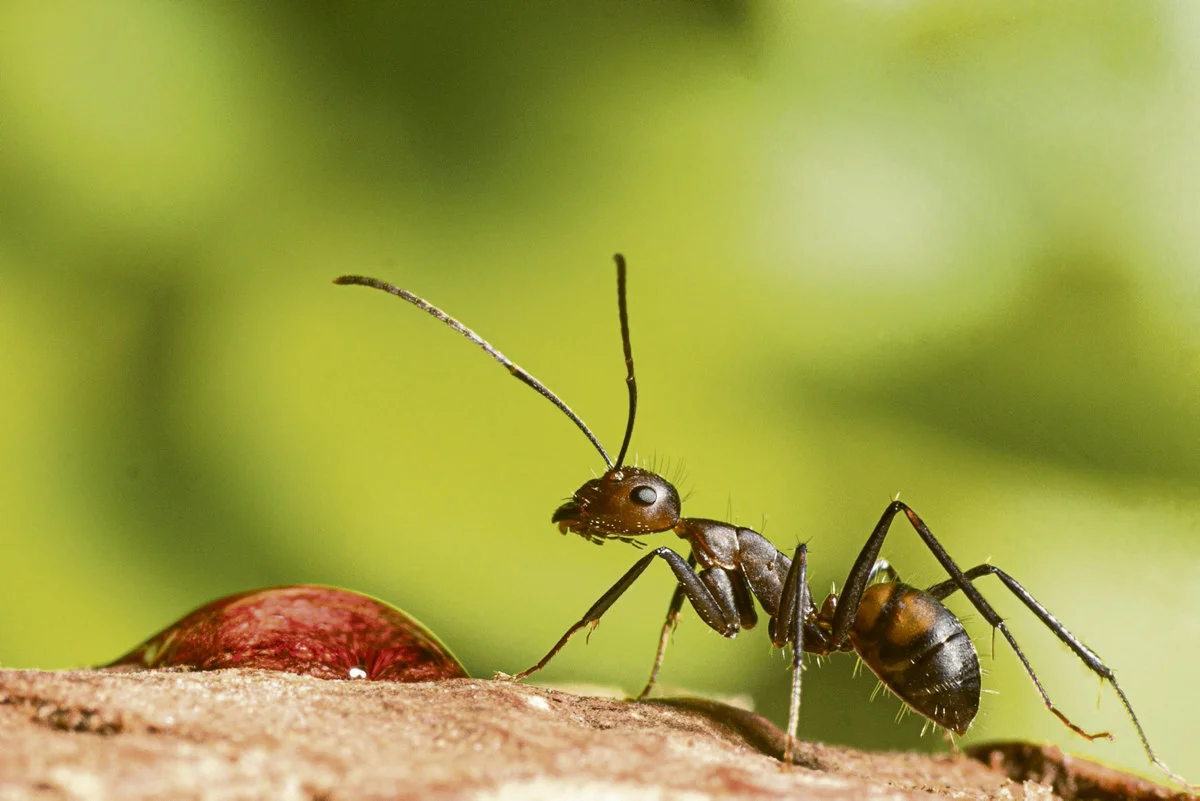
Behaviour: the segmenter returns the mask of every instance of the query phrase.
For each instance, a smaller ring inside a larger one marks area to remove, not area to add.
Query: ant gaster
[[[907,505],[895,499],[885,509],[850,570],[840,594],[832,593],[816,607],[807,580],[807,546],[799,543],[790,558],[752,529],[716,520],[681,517],[681,498],[673,485],[655,472],[625,465],[638,402],[628,322],[625,259],[617,253],[618,305],[630,404],[622,446],[614,462],[582,420],[553,392],[466,326],[411,292],[374,278],[349,275],[336,278],[334,283],[368,286],[398,296],[435,317],[479,346],[517,378],[556,405],[585,435],[606,462],[606,473],[585,483],[551,517],[562,533],[572,532],[596,544],[615,539],[641,546],[640,536],[671,531],[687,542],[690,552],[686,558],[666,546],[649,550],[573,625],[538,663],[508,679],[521,680],[542,669],[580,629],[596,626],[602,616],[657,558],[667,563],[676,580],[649,678],[637,699],[645,699],[656,684],[667,644],[686,598],[706,625],[729,639],[757,624],[755,598],[769,617],[768,630],[773,647],[790,647],[792,682],[784,761],[791,762],[799,717],[803,652],[819,656],[853,651],[892,693],[933,724],[962,736],[978,712],[981,684],[978,655],[962,624],[941,602],[960,591],[978,612],[1011,646],[1047,707],[1063,724],[1086,739],[1111,738],[1109,732],[1089,733],[1072,722],[1053,702],[1002,618],[975,587],[974,580],[993,575],[1096,674],[1111,685],[1130,718],[1150,761],[1174,780],[1187,784],[1155,755],[1131,705],[1110,669],[1009,574],[989,563],[962,570],[918,515]],[[894,517],[902,514],[950,578],[923,590],[903,583],[894,569],[878,557]]]

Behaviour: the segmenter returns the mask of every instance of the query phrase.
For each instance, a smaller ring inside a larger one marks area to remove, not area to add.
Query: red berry
[[[182,667],[197,670],[244,668],[273,670],[328,679],[362,679],[409,682],[468,677],[464,668],[431,632],[401,610],[376,599],[347,590],[317,585],[296,585],[250,591],[215,600],[180,619],[106,667],[131,666],[142,668]]]

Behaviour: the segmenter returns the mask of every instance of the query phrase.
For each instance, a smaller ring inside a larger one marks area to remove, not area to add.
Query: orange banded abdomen
[[[901,583],[881,583],[870,586],[864,593],[850,635],[852,645],[863,661],[885,686],[915,711],[937,724],[963,735],[978,712],[981,685],[980,670],[976,651],[960,621],[939,601],[928,593]]]

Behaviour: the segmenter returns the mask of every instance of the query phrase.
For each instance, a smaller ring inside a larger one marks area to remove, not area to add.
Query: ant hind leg
[[[981,564],[964,572],[964,578],[971,580],[990,575],[994,576],[1015,596],[1062,642],[1070,648],[1089,670],[1111,685],[1131,721],[1149,760],[1169,777],[1185,786],[1194,787],[1172,771],[1155,754],[1127,696],[1117,682],[1113,672],[1098,656],[1060,622],[1015,579],[999,568],[989,564]],[[1006,629],[1002,629],[1042,697],[1047,709],[1069,728],[1089,740],[1113,738],[1109,732],[1088,733],[1069,720],[1051,701],[1029,662],[1007,633]],[[953,579],[930,586],[927,591],[941,601],[961,588]]]

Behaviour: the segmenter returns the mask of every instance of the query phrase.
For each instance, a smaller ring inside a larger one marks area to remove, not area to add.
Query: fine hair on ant
[[[757,624],[756,600],[767,615],[771,645],[791,649],[791,692],[783,761],[792,762],[799,716],[803,654],[856,653],[891,693],[933,724],[961,736],[968,730],[980,706],[981,678],[977,652],[960,621],[942,602],[960,591],[983,618],[1008,641],[1049,711],[1073,732],[1089,740],[1113,738],[1109,732],[1089,733],[1070,720],[1053,702],[1008,627],[973,582],[992,575],[1093,672],[1111,686],[1130,719],[1150,762],[1178,783],[1189,785],[1156,756],[1127,696],[1106,664],[1008,573],[986,562],[963,571],[914,510],[897,499],[887,505],[850,569],[840,594],[833,592],[818,607],[807,582],[807,544],[797,545],[790,558],[754,530],[718,520],[682,517],[679,492],[665,478],[649,470],[624,464],[631,440],[638,400],[626,302],[626,262],[616,253],[618,305],[628,393],[628,416],[621,447],[614,462],[585,423],[554,393],[465,325],[411,292],[378,279],[352,275],[340,276],[334,284],[368,286],[402,298],[468,338],[520,380],[551,402],[579,428],[606,462],[604,475],[587,481],[550,518],[564,535],[570,531],[595,544],[615,540],[641,545],[639,537],[672,531],[690,547],[686,557],[663,545],[647,552],[573,624],[540,661],[515,675],[498,674],[498,678],[520,681],[541,670],[581,628],[592,627],[657,558],[666,563],[676,580],[648,680],[636,700],[647,698],[656,683],[671,633],[677,624],[685,597],[705,624],[729,639]],[[923,589],[906,584],[879,554],[896,515],[904,517],[950,578]]]

